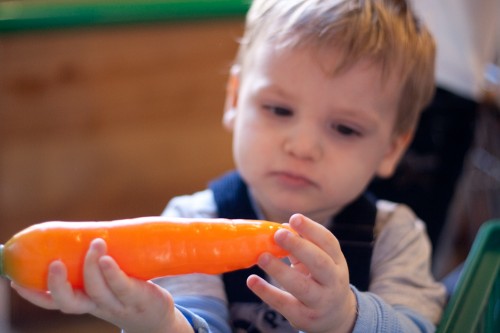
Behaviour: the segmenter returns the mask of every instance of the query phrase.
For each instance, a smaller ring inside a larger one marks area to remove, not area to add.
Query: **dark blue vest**
[[[373,201],[367,193],[365,193],[339,213],[333,220],[330,230],[338,239],[349,268],[350,283],[363,292],[368,290],[370,266],[374,240],[374,235],[373,231],[376,217],[376,208]],[[258,219],[250,200],[247,187],[237,172],[233,171],[210,183],[209,187],[213,192],[218,211],[218,216],[222,218],[239,219]],[[246,286],[246,279],[250,274],[265,275],[263,271],[257,266],[224,274],[223,277],[229,302],[260,302],[259,298],[252,293]]]

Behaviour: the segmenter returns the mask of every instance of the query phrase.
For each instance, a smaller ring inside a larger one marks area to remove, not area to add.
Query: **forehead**
[[[402,89],[400,77],[396,75],[396,71],[384,71],[380,64],[369,59],[362,59],[338,71],[338,66],[342,61],[342,52],[333,48],[320,50],[316,48],[302,47],[286,48],[276,47],[270,44],[264,44],[253,50],[242,76],[242,86],[254,90],[271,88],[283,91],[289,99],[313,102],[320,109],[337,109],[360,110],[367,114],[375,110],[378,116],[394,120]],[[310,96],[314,96],[315,100],[311,101]]]
[[[333,75],[346,71],[353,67],[361,65],[372,66],[380,69],[382,82],[397,75],[399,82],[404,82],[408,74],[403,59],[394,52],[391,55],[373,52],[365,52],[353,51],[348,49],[350,44],[346,46],[345,41],[340,42],[334,38],[328,40],[327,44],[318,39],[307,39],[303,40],[290,38],[276,38],[266,35],[255,39],[252,43],[245,46],[240,54],[239,63],[243,71],[247,68],[251,67],[259,52],[271,48],[275,51],[290,52],[304,51],[305,50],[310,52],[310,57],[317,61],[318,65],[324,69],[325,73]],[[360,48],[352,45],[350,47]]]
[[[264,71],[268,74],[274,74],[278,80],[280,76],[300,76],[305,74],[301,71],[316,73],[318,77],[325,81],[334,80],[341,80],[345,82],[356,81],[360,86],[359,88],[374,90],[389,90],[399,97],[405,77],[402,73],[400,64],[396,63],[389,65],[384,64],[376,59],[366,57],[355,60],[346,58],[346,54],[340,49],[334,47],[322,48],[310,45],[292,46],[294,47],[275,45],[269,42],[263,42],[251,49],[242,65],[242,75],[244,80],[246,75],[258,71]],[[299,80],[293,84],[300,84]]]

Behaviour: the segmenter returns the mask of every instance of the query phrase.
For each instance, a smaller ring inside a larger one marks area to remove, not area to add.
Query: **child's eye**
[[[341,124],[332,124],[331,126],[332,130],[333,130],[344,136],[360,136],[361,134],[360,132],[356,130],[349,126]]]
[[[280,116],[290,116],[294,113],[291,110],[286,108],[277,106],[272,106],[268,105],[263,107],[275,115]]]

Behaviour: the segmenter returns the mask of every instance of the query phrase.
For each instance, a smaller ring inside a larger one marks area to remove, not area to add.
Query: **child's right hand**
[[[34,304],[46,309],[56,309],[69,314],[81,314],[88,313],[111,323],[123,329],[128,333],[141,332],[192,332],[191,326],[184,317],[175,307],[171,295],[165,290],[155,284],[128,277],[120,269],[115,261],[110,257],[106,255],[106,243],[100,239],[96,239],[91,244],[85,258],[84,269],[84,277],[85,291],[73,289],[67,280],[67,273],[66,268],[62,262],[56,261],[49,266],[48,285],[49,292],[40,292],[24,288],[13,283],[12,285],[19,295]]]
[[[298,233],[293,233],[285,229],[277,231],[275,235],[275,242],[290,254],[291,267],[280,259],[268,254],[263,254],[259,259],[259,266],[272,278],[280,284],[281,288],[275,287],[257,275],[251,275],[247,281],[248,287],[265,302],[280,313],[296,328],[301,331],[321,333],[334,332],[351,332],[355,324],[357,309],[357,303],[356,298],[349,284],[349,273],[347,263],[341,250],[339,242],[329,230],[320,224],[300,214],[295,214],[290,219],[290,226]]]

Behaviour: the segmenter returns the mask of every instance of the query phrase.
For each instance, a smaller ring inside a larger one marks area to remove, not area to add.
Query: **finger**
[[[335,261],[331,258],[329,254],[315,244],[305,238],[300,237],[289,231],[285,230],[281,230],[275,233],[275,242],[289,252],[294,258],[294,267],[303,274],[301,275],[309,277],[321,285],[329,286],[332,282],[332,276],[336,275],[339,268]]]
[[[99,262],[102,271],[106,281],[110,289],[122,305],[129,306],[142,307],[142,304],[146,304],[150,307],[152,299],[156,300],[171,299],[170,294],[164,289],[154,283],[141,281],[127,276],[120,268],[114,259],[108,256],[103,256]],[[151,295],[159,296],[157,297],[152,297]]]
[[[288,257],[290,262],[290,266],[297,270],[303,274],[306,275],[310,275],[310,272],[307,267],[296,258],[294,256],[290,255]]]
[[[294,214],[290,219],[290,226],[295,230],[303,237],[315,244],[329,255],[337,264],[341,264],[345,263],[345,259],[343,255],[337,238],[326,228],[322,225],[300,214]]]
[[[304,306],[294,297],[289,293],[270,284],[266,281],[260,277],[256,275],[250,275],[247,280],[247,284],[248,288],[258,296],[262,301],[266,303],[271,307],[286,317],[288,317],[294,309],[302,308]]]
[[[106,281],[101,270],[99,262],[102,257],[105,256],[107,250],[105,241],[101,239],[94,239],[91,243],[84,262],[84,279],[85,291],[91,300],[96,304],[97,308],[109,309],[112,308],[119,308],[121,305],[119,301],[115,298]]]
[[[268,275],[275,279],[280,286],[295,298],[299,300],[302,303],[308,305],[314,305],[315,300],[321,297],[323,290],[322,286],[313,278],[311,274],[305,274],[300,270],[295,269],[285,264],[280,260],[269,254],[265,253],[259,257],[258,264]]]
[[[321,251],[321,253],[326,253],[327,257],[316,255],[310,256],[310,252],[304,251],[299,251],[295,259],[306,264],[307,267],[313,269],[312,273],[323,284],[333,281],[330,274],[335,272],[326,269],[331,258],[337,267],[329,266],[337,270],[347,270],[347,264],[338,240],[328,229],[316,222],[300,214],[295,214],[291,219],[291,224],[294,229],[301,234],[302,237],[318,247]]]
[[[67,279],[67,271],[65,265],[60,261],[55,261],[49,265],[48,282],[48,288],[53,301],[56,306],[56,308],[65,313],[78,314],[89,312],[93,307],[87,296],[78,290],[74,290],[72,286]]]
[[[20,296],[33,304],[37,306],[45,309],[52,310],[58,309],[53,300],[51,296],[48,292],[42,292],[22,287],[18,285],[11,281],[11,286]]]
[[[137,297],[138,293],[133,292],[134,285],[134,281],[130,278],[120,269],[118,265],[114,260],[114,259],[108,256],[104,256],[100,258],[99,263],[102,273],[107,284],[116,299],[123,305],[131,305],[138,302]]]

